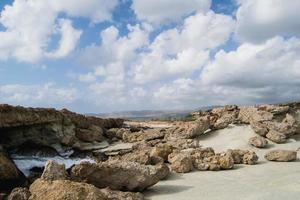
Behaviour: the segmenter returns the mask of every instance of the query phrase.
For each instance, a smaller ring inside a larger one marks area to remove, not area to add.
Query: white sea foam
[[[42,157],[30,156],[26,156],[12,155],[12,158],[18,168],[22,171],[25,176],[29,176],[30,172],[30,168],[31,169],[35,167],[44,167],[46,162],[49,160],[52,160],[60,164],[65,164],[66,168],[66,169],[71,167],[72,165],[81,163],[81,162],[85,161],[93,163],[95,163],[96,162],[92,159],[88,157],[83,159],[81,158],[67,158],[58,156],[54,157]]]

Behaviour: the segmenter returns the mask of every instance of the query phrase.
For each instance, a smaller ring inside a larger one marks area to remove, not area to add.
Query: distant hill
[[[184,119],[192,112],[202,110],[208,110],[219,106],[208,106],[206,107],[202,107],[198,109],[182,110],[151,110],[131,111],[112,112],[110,113],[102,113],[94,114],[96,113],[91,113],[85,114],[89,116],[94,116],[104,118],[121,118],[133,120],[147,120],[151,119],[170,120],[179,120]]]

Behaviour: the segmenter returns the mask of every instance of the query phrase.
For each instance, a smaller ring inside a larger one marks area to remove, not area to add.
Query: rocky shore
[[[300,133],[300,102],[287,104],[241,107],[232,105],[213,109],[208,111],[192,112],[193,120],[189,121],[178,121],[152,125],[145,123],[124,123],[124,119],[104,119],[77,114],[67,110],[15,107],[7,105],[0,105],[0,183],[1,199],[20,200],[29,200],[47,199],[51,200],[82,199],[143,199],[145,191],[161,181],[168,179],[174,173],[186,173],[194,171],[215,171],[237,169],[237,165],[264,165],[258,162],[263,157],[268,162],[289,162],[297,160],[297,149],[285,149],[275,148],[269,149],[271,144],[287,144],[289,139]],[[248,138],[244,148],[214,149],[217,147],[205,145],[205,137],[212,135],[221,130],[228,129],[232,126],[248,126],[257,135]],[[35,159],[43,159],[42,164],[31,166],[25,173],[24,162],[17,160],[24,157]],[[62,163],[71,160],[78,161],[67,165]],[[262,156],[260,149],[264,149],[266,153]]]

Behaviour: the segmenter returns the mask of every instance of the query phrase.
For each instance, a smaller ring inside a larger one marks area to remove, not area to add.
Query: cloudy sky
[[[158,109],[184,109],[210,105],[267,103],[300,100],[300,0],[75,0],[0,0],[1,15],[0,20],[0,102],[23,106],[68,108],[78,112],[105,112],[125,110]]]

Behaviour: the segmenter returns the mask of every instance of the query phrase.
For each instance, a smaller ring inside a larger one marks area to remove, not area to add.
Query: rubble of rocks
[[[284,143],[292,136],[300,132],[299,117],[300,104],[295,103],[286,105],[266,105],[246,107],[228,106],[217,108],[203,112],[198,112],[194,121],[183,122],[174,122],[173,126],[157,128],[136,126],[125,126],[122,119],[103,119],[77,114],[64,109],[60,111],[52,109],[14,107],[7,105],[0,105],[0,190],[12,191],[8,199],[22,199],[26,200],[53,199],[63,200],[74,199],[143,199],[143,194],[134,192],[140,192],[167,178],[171,171],[177,173],[187,173],[193,171],[214,171],[234,169],[236,164],[255,165],[258,161],[258,155],[253,151],[242,149],[224,149],[223,152],[216,153],[213,148],[207,148],[201,147],[201,140],[199,136],[207,134],[213,134],[214,130],[224,129],[232,124],[248,124],[258,136],[249,138],[249,145],[259,148],[266,148],[269,142]],[[96,163],[83,162],[65,170],[65,166],[52,161],[47,162],[41,176],[30,185],[26,184],[26,178],[16,167],[4,150],[9,152],[13,149],[17,149],[17,152],[26,152],[26,145],[30,147],[34,145],[39,149],[43,148],[55,154],[66,148],[70,149],[78,153],[87,153],[95,158]],[[297,152],[284,150],[275,150],[265,154],[265,159],[272,161],[293,161],[297,159]]]

